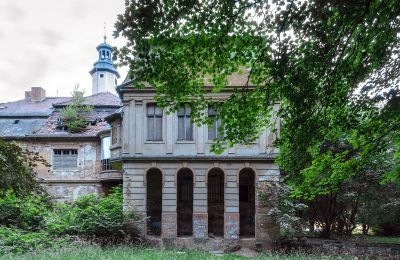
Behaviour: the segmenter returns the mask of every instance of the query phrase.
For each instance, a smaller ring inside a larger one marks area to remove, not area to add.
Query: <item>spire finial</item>
[[[106,22],[104,22],[104,43],[106,43],[106,37],[107,39],[106,32]]]

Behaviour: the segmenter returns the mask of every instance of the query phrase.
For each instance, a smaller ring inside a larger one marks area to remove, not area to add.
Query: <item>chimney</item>
[[[31,91],[25,91],[25,100],[27,101],[31,101]]]
[[[43,88],[39,87],[32,87],[30,93],[30,100],[34,102],[39,102],[43,101],[46,97],[46,92]],[[28,91],[26,92],[25,93],[25,99],[27,96],[27,92],[30,92]]]

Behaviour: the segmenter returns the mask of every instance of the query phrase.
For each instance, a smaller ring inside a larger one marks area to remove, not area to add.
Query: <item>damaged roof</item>
[[[97,94],[86,97],[85,96],[85,100],[84,105],[89,105],[95,107],[120,107],[123,105],[122,104],[119,97],[109,92],[102,92]],[[57,103],[54,107],[63,107],[71,104],[71,100],[68,100],[64,102]]]
[[[112,114],[122,106],[120,98],[110,93],[100,93],[91,96],[85,97],[85,104],[90,105],[94,107],[93,111],[85,116],[86,120],[88,124],[85,130],[81,132],[73,134],[65,130],[57,124],[60,116],[60,112],[62,108],[70,104],[71,97],[48,97],[41,101],[36,101],[22,100],[0,104],[0,137],[3,138],[42,137],[96,137],[99,132],[109,129],[109,124],[103,119],[109,115]]]
[[[0,103],[0,118],[3,117],[46,117],[50,115],[54,110],[53,105],[59,103],[68,101],[71,97],[48,97],[41,101],[32,101],[24,99],[12,102]]]

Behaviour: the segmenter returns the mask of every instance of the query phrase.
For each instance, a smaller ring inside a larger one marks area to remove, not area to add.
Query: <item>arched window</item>
[[[193,172],[189,169],[185,168],[179,170],[177,174],[177,236],[192,236],[193,232]]]
[[[153,168],[147,171],[146,178],[146,202],[147,210],[146,208],[147,220],[147,235],[161,236],[161,228],[162,206],[162,173],[158,168]]]
[[[253,170],[249,168],[245,168],[240,171],[239,176],[239,202],[240,224],[240,237],[255,237],[255,174]]]
[[[218,236],[223,237],[224,233],[224,172],[218,168],[214,168],[209,171],[208,176],[208,233],[214,236]]]

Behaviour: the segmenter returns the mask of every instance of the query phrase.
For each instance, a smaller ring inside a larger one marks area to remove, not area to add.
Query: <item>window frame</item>
[[[182,105],[177,112],[177,140],[178,142],[183,141],[194,141],[194,125],[191,119],[191,111],[192,111],[191,107],[187,105]],[[180,128],[179,126],[180,120],[183,120],[183,136],[184,137],[180,138]],[[181,112],[181,109],[183,109],[183,112]]]
[[[215,139],[220,140],[222,140],[224,137],[224,132],[219,130],[222,126],[223,127],[222,121],[218,116],[216,109],[212,106],[208,106],[207,110],[207,114],[208,118],[212,118],[213,122],[211,125],[207,125],[207,140],[210,142],[214,141]],[[210,130],[213,130],[216,132],[212,133],[216,136],[214,138],[210,138]],[[213,128],[215,123],[215,130]]]
[[[162,142],[163,140],[163,109],[157,106],[157,104],[155,103],[147,103],[146,106],[146,142]],[[161,118],[160,123],[161,124],[160,129],[160,133],[161,135],[159,139],[157,137],[157,118]],[[150,139],[149,119],[152,118],[153,120],[153,126],[152,124],[153,131],[153,135]],[[153,114],[149,114],[149,108],[153,106]],[[161,110],[161,113],[156,113],[158,107]]]
[[[52,169],[55,171],[60,171],[67,170],[71,171],[78,170],[78,166],[79,158],[78,149],[72,148],[65,149],[61,148],[57,148],[52,150]],[[74,156],[76,161],[76,165],[72,167],[73,166],[65,165],[65,163],[69,160],[65,160],[65,156]],[[56,163],[56,160],[60,160],[58,161]]]

